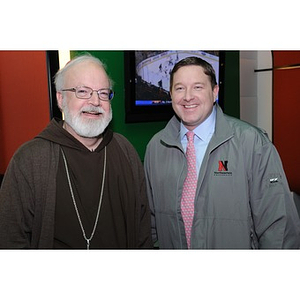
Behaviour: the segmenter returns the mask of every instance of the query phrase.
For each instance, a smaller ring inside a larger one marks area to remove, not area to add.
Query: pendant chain
[[[88,239],[87,237],[81,220],[80,216],[75,199],[69,173],[67,162],[65,155],[62,149],[63,148],[60,148],[62,153],[63,158],[66,172],[70,191],[74,206],[76,213],[82,232],[83,236],[86,241],[87,245],[87,250],[89,250],[91,241],[94,235],[97,225],[99,217],[100,211],[103,195],[105,178],[106,174],[106,147],[105,145],[104,152],[104,161],[103,174],[102,183],[99,201],[97,213],[93,229],[90,237]]]

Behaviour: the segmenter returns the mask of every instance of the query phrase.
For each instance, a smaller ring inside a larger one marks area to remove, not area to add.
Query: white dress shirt
[[[206,120],[193,130],[195,134],[194,138],[194,142],[196,154],[196,167],[197,173],[199,176],[199,173],[203,158],[205,154],[208,145],[213,134],[215,130],[216,114],[216,109],[214,105],[211,115],[210,113],[210,115]],[[187,139],[186,134],[188,130],[181,122],[180,134],[181,142],[184,150],[186,153],[187,143]]]

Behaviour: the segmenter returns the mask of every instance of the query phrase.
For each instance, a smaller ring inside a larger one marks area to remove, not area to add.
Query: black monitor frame
[[[59,69],[59,52],[55,50],[46,51],[46,53],[47,69],[48,73],[48,85],[49,99],[50,115],[50,119],[54,118],[54,117],[62,119],[62,114],[58,106],[57,105],[56,90],[54,82],[54,77],[55,75]]]

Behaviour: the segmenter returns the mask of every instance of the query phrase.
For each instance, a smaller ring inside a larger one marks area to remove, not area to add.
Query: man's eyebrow
[[[205,85],[205,82],[199,82],[201,81],[197,82],[199,81],[192,83],[192,85],[198,85],[196,84]],[[185,84],[181,82],[176,82],[178,83],[174,83],[174,86],[179,85],[185,85]]]

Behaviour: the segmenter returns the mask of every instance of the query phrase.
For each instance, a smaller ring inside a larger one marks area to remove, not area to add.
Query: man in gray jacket
[[[170,90],[173,108],[176,114],[162,131],[158,132],[148,144],[145,157],[145,168],[150,206],[152,214],[152,237],[154,242],[158,242],[159,248],[194,249],[261,249],[300,248],[300,221],[289,188],[279,155],[264,131],[240,120],[225,115],[216,102],[218,87],[212,66],[200,58],[190,57],[182,60],[175,65],[172,71],[170,81]],[[188,169],[186,155],[187,142],[186,131],[193,131],[195,135],[197,185],[193,202],[192,223],[189,236],[187,226],[182,215],[182,192]]]

